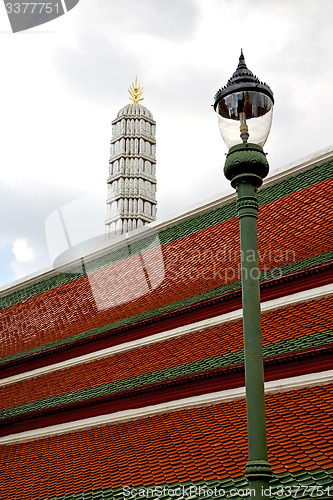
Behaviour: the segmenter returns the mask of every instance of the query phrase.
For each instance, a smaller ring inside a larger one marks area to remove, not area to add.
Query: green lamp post
[[[246,66],[243,54],[241,51],[238,67],[227,84],[215,94],[214,108],[218,115],[219,125],[222,136],[229,149],[224,168],[225,175],[237,192],[237,209],[240,226],[243,320],[245,369],[248,445],[248,461],[245,472],[251,488],[255,490],[255,499],[266,498],[265,490],[267,490],[272,472],[267,458],[267,440],[264,389],[263,363],[260,306],[260,298],[257,229],[258,205],[257,192],[269,170],[268,162],[262,148],[270,131],[274,101],[272,92],[268,85],[261,82]]]

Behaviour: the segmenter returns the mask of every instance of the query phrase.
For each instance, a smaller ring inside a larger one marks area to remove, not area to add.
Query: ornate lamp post
[[[238,67],[227,84],[215,94],[214,108],[218,115],[219,125],[222,136],[229,149],[224,168],[225,175],[237,192],[237,209],[240,225],[243,319],[247,418],[248,438],[248,461],[245,472],[251,488],[256,489],[255,499],[266,498],[265,492],[272,474],[267,455],[267,441],[264,390],[263,361],[261,328],[257,228],[258,205],[257,192],[268,172],[269,166],[262,148],[268,136],[270,130],[274,100],[272,92],[268,85],[261,82],[246,66],[242,51]]]

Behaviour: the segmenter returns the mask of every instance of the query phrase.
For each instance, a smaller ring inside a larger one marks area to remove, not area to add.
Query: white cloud
[[[14,241],[12,250],[14,254],[17,261],[22,262],[30,262],[34,260],[34,254],[33,250],[28,244],[27,240],[19,238]]]
[[[36,251],[34,251],[33,247],[29,245],[27,239],[23,238],[16,238],[12,246],[12,253],[16,259],[10,262],[10,267],[12,271],[13,275],[12,279],[16,280],[24,277],[30,274],[40,270],[38,264],[36,257]]]

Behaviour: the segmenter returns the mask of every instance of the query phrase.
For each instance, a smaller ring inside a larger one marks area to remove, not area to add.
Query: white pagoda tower
[[[143,91],[136,79],[129,90],[131,103],[127,105],[118,112],[116,119],[112,121],[111,155],[110,154],[107,202],[106,235],[108,237],[125,233],[140,227],[156,219],[156,142],[155,137],[156,125],[151,112],[140,103]]]

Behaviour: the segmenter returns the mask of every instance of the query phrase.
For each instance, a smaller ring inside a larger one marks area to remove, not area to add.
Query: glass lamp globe
[[[229,149],[237,144],[248,143],[256,144],[263,147],[267,139],[271,126],[274,100],[272,91],[267,84],[261,82],[246,66],[243,53],[241,50],[238,67],[228,82],[226,86],[220,89],[215,96],[214,108],[218,115],[219,128],[222,136],[226,144]]]

